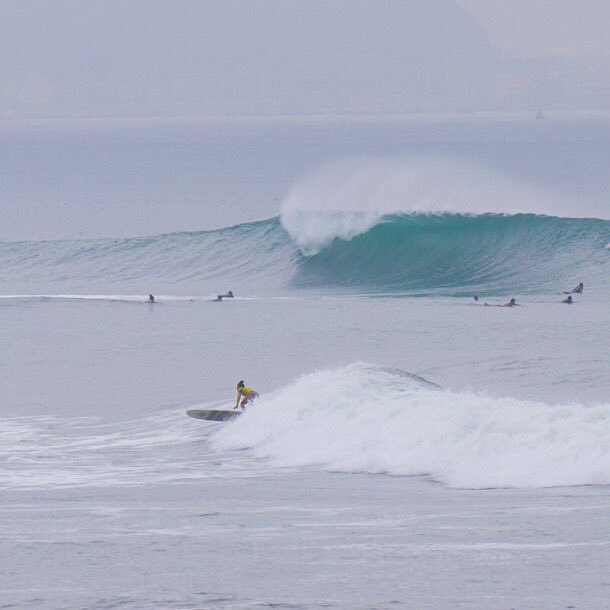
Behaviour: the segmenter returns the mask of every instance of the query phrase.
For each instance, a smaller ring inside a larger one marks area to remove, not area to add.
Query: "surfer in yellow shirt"
[[[241,406],[242,409],[244,409],[246,404],[252,401],[259,396],[257,392],[252,388],[246,387],[244,381],[242,380],[238,382],[236,389],[237,389],[237,397],[236,404],[234,410]],[[241,404],[239,403],[241,398]]]

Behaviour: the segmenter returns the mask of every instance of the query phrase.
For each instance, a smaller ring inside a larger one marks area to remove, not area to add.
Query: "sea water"
[[[3,223],[0,250],[0,547],[0,606],[20,608],[606,608],[610,582],[610,209],[605,168],[610,157],[610,133],[604,122],[507,123],[327,124],[151,124],[3,129],[5,219],[48,214],[43,199],[56,210],[56,224],[36,221]],[[240,419],[229,424],[201,422],[184,415],[192,407],[232,408],[235,383],[242,378],[262,396]],[[161,192],[162,218],[148,218],[140,195]],[[97,227],[82,209],[95,209],[108,196],[107,225]],[[586,288],[573,305],[560,303],[581,280]],[[237,298],[212,303],[212,297],[231,288]],[[65,184],[66,213],[52,184]],[[214,160],[197,172],[193,158]],[[182,168],[176,185],[166,167]],[[115,206],[128,206],[118,226]],[[514,296],[519,307],[496,308]],[[32,225],[43,239],[25,239]]]

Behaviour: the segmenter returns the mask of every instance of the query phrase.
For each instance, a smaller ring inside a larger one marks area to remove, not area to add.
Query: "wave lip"
[[[284,467],[318,466],[325,469],[349,472],[386,473],[392,475],[426,475],[451,487],[466,488],[532,487],[610,484],[610,403],[591,406],[577,404],[549,405],[539,402],[444,390],[408,374],[360,363],[337,369],[321,371],[304,376],[289,386],[265,397],[241,419],[217,432],[211,441],[218,450],[251,448],[255,456],[271,459],[274,464]]]
[[[610,221],[607,210],[587,201],[573,201],[563,195],[497,172],[487,167],[451,157],[383,157],[346,159],[323,167],[307,176],[291,188],[282,203],[281,216],[282,224],[294,241],[304,252],[311,254],[330,244],[334,238],[349,239],[369,229],[384,215],[448,214],[465,215],[499,214],[514,215],[522,214],[543,215],[567,218],[603,218]]]
[[[336,239],[348,241],[355,237],[368,231],[382,220],[383,214],[376,212],[340,212],[288,211],[281,214],[281,223],[302,253],[309,256],[317,254]]]

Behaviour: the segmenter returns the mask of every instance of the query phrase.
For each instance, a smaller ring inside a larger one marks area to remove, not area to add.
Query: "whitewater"
[[[129,132],[71,135],[53,165],[69,182],[72,159],[94,182],[105,178],[98,156],[143,164],[154,188],[163,189],[163,168],[230,149],[233,166],[223,175],[201,163],[180,187],[236,184],[238,221],[202,222],[155,231],[103,231],[83,237],[66,230],[38,239],[4,236],[0,245],[0,555],[0,606],[37,609],[110,608],[358,608],[603,608],[607,607],[610,491],[610,223],[604,164],[606,129],[596,128],[597,145],[565,128],[564,139],[501,127],[481,135],[474,126],[454,128],[455,144],[428,137],[422,126],[292,126],[276,141],[272,125],[242,133],[234,127],[163,128],[147,137]],[[188,408],[233,408],[238,379],[257,389],[262,397],[232,424],[208,423],[185,416]],[[117,171],[112,197],[135,197],[127,177]],[[213,186],[201,192],[202,210],[222,208]],[[41,154],[27,172],[43,175],[45,136],[38,134]],[[580,281],[585,287],[570,306],[561,302]],[[251,142],[265,143],[265,155],[252,159]],[[230,290],[236,297],[213,303],[215,296]],[[519,307],[499,307],[514,297]]]
[[[542,403],[461,392],[446,391],[404,373],[356,364],[340,369],[310,374],[260,402],[259,408],[218,433],[214,444],[223,449],[253,448],[256,456],[273,458],[274,463],[286,466],[316,465],[334,470],[402,475],[426,475],[455,487],[486,488],[505,486],[550,486],[610,483],[610,403],[596,405],[568,404],[546,405]],[[289,402],[291,406],[282,418],[277,418],[278,409]]]

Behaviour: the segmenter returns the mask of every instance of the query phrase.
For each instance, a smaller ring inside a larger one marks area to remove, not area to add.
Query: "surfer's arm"
[[[235,403],[234,409],[236,409],[238,408],[241,395],[239,391],[237,393],[236,405]]]

